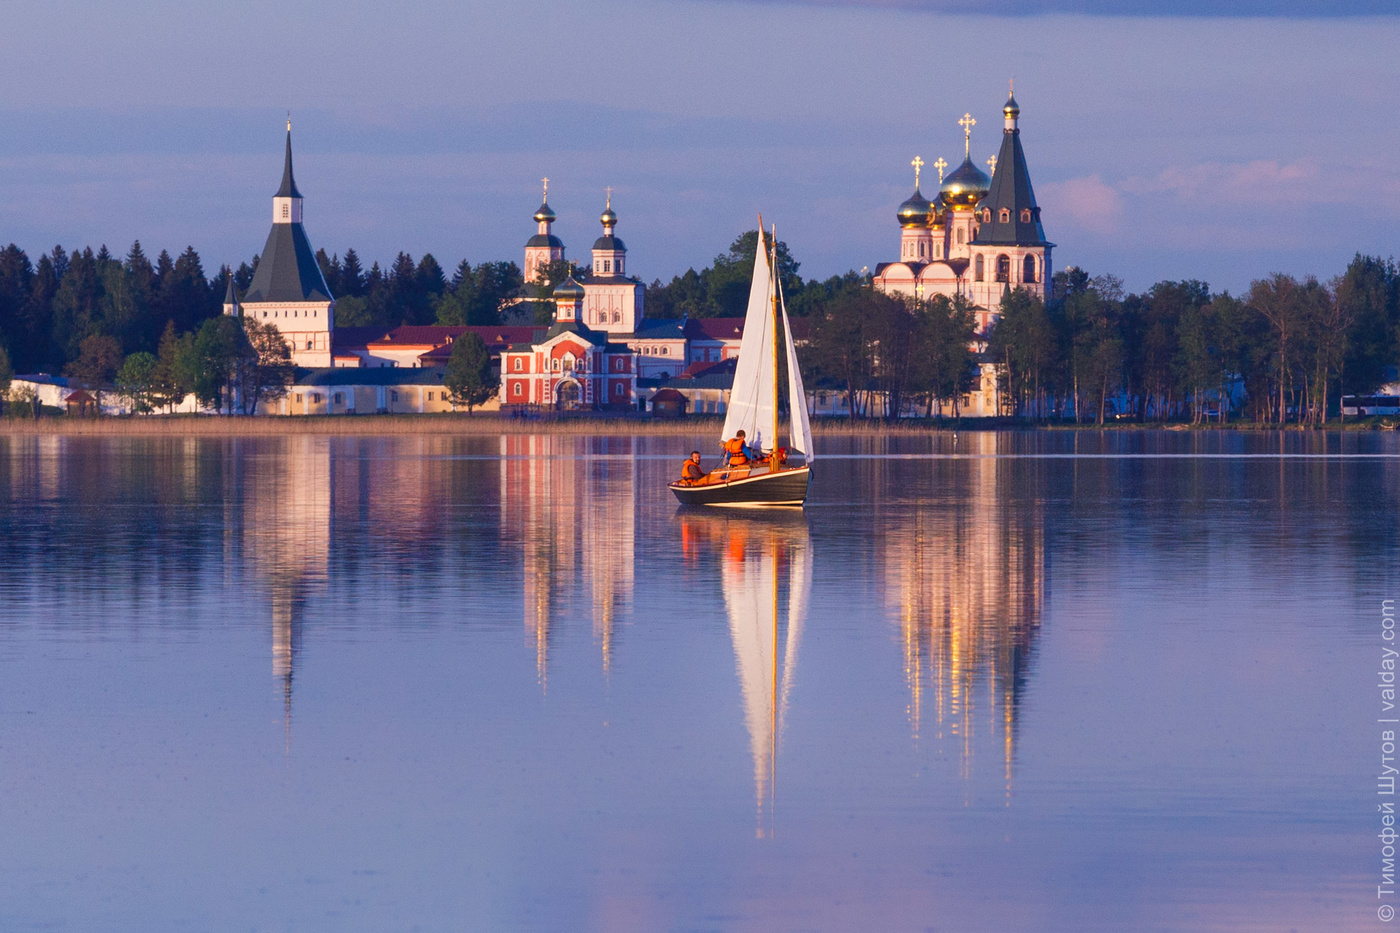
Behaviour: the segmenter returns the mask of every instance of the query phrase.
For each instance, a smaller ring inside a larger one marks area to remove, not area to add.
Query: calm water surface
[[[1394,435],[970,434],[891,440],[826,438],[806,513],[680,512],[663,486],[695,442],[685,438],[100,439],[0,438],[0,930],[964,930],[1389,929],[1377,919],[1380,600],[1400,597],[1400,445]]]

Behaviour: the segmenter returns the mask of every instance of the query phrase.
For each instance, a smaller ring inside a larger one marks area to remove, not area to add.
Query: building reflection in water
[[[282,686],[287,744],[290,749],[293,679],[300,647],[302,616],[309,596],[324,585],[329,565],[332,504],[332,471],[331,438],[307,436],[283,438],[270,445],[270,455],[245,457],[243,479],[243,551],[256,576],[265,582],[270,592],[272,624],[272,671]]]
[[[908,720],[914,740],[930,737],[940,744],[954,742],[962,777],[970,777],[974,764],[974,739],[980,729],[997,738],[1008,796],[1011,788],[1018,709],[1041,618],[1046,584],[1043,507],[1033,493],[1017,495],[1011,484],[1010,461],[992,459],[999,437],[990,432],[969,435],[974,454],[982,459],[934,461],[935,480],[944,503],[882,514],[886,605],[898,617],[909,697]]]
[[[630,438],[593,439],[566,435],[507,435],[500,438],[502,534],[522,551],[525,633],[534,653],[540,689],[547,689],[549,650],[561,615],[573,608],[570,602],[585,593],[604,672],[610,672],[618,621],[630,608],[635,581],[637,465]]]
[[[799,511],[784,511],[752,516],[689,511],[681,515],[682,551],[689,564],[715,557],[720,561],[720,576],[753,758],[758,838],[773,835],[778,755],[795,674],[803,624],[807,615],[812,579],[812,553],[805,516]]]

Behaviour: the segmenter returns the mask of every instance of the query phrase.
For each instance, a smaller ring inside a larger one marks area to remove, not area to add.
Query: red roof
[[[501,348],[515,344],[532,343],[546,328],[533,325],[514,325],[510,326],[470,326],[463,329],[479,335],[488,348]]]
[[[379,339],[370,341],[371,345],[422,346],[435,347],[449,342],[468,329],[464,326],[426,325],[401,325],[386,334]]]
[[[673,388],[663,388],[655,393],[652,397],[652,402],[688,402],[684,394]]]
[[[737,356],[721,361],[702,361],[694,362],[681,373],[679,378],[691,378],[714,374],[731,373],[735,371],[737,360]]]
[[[696,318],[688,320],[685,327],[685,336],[690,339],[728,340],[741,338],[745,319],[741,317],[723,317],[719,318]]]
[[[344,327],[336,327],[333,333],[333,349],[338,352],[356,349],[365,349],[368,343],[385,336],[386,332],[384,328],[376,326],[348,326]]]

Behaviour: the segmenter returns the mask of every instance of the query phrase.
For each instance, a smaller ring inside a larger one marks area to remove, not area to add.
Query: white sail
[[[770,437],[777,418],[774,410],[776,385],[774,316],[772,309],[774,286],[766,241],[760,220],[753,276],[733,385],[723,428],[722,441],[733,437],[742,429],[750,446],[756,449],[772,449],[777,439]]]
[[[791,423],[790,432],[790,446],[805,455],[806,460],[809,464],[815,459],[811,439],[810,423],[806,404],[807,400],[795,351],[790,322],[779,289],[783,329],[786,345],[786,358],[788,373],[789,402]]]

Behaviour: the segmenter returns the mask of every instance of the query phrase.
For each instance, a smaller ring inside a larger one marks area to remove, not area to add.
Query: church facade
[[[741,333],[731,326],[732,336],[698,329],[692,321],[668,319],[646,320],[644,307],[645,285],[640,279],[629,274],[626,244],[615,234],[619,218],[611,206],[610,190],[599,220],[603,231],[591,247],[591,271],[571,273],[571,281],[583,291],[576,322],[631,350],[636,357],[633,371],[642,379],[678,377],[693,361],[718,361],[736,353]],[[544,179],[544,200],[533,216],[538,231],[526,243],[524,261],[525,281],[545,285],[549,263],[565,261],[565,245],[552,229],[557,216],[548,203],[548,179]],[[506,404],[514,403],[514,398],[502,398]]]
[[[873,285],[886,293],[906,295],[923,301],[936,295],[961,295],[975,305],[979,332],[985,333],[996,319],[1003,293],[1020,287],[1043,300],[1051,298],[1052,244],[1046,239],[1020,139],[1019,123],[1020,107],[1011,95],[1003,107],[1004,128],[999,154],[988,161],[992,171],[990,178],[973,163],[970,154],[971,131],[976,122],[968,113],[960,122],[965,134],[965,160],[945,178],[942,173],[946,163],[938,159],[939,191],[931,201],[920,192],[921,158],[915,158],[915,191],[897,210],[900,229],[900,260],[877,265]]]
[[[553,297],[556,307],[554,324],[533,342],[512,346],[501,354],[500,400],[503,405],[536,406],[578,410],[631,409],[636,391],[636,377],[633,352],[624,344],[611,342],[607,332],[589,326],[581,320],[586,296],[584,286],[571,276],[555,287]]]

